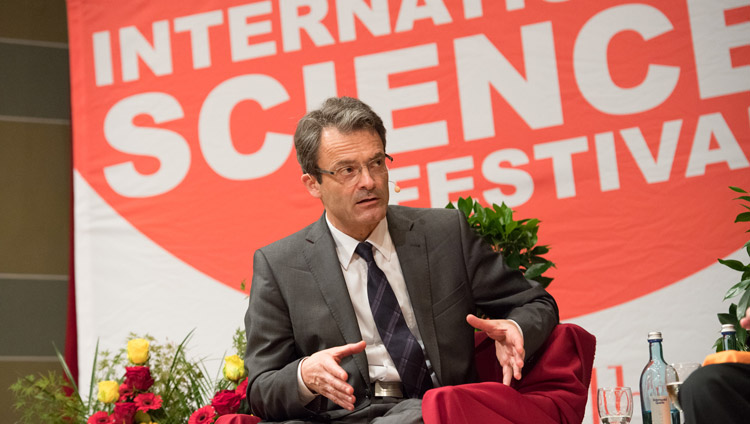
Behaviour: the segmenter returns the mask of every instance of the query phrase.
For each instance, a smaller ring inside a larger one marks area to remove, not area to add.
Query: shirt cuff
[[[523,331],[520,326],[517,322],[511,319],[508,319],[508,321],[512,322],[517,328],[519,331],[523,339]]]
[[[302,363],[309,357],[304,357],[298,365],[297,374],[298,392],[300,400],[303,405],[307,405],[309,403],[314,400],[317,395],[308,389],[303,380],[301,374],[301,369]]]

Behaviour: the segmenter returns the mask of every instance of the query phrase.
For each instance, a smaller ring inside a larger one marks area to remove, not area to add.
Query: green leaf
[[[738,187],[733,186],[729,186],[730,189],[736,192],[744,193],[748,193],[746,191]]]
[[[735,220],[735,223],[742,222],[750,222],[750,212],[743,212],[745,213],[738,214]]]
[[[544,245],[546,246],[535,246],[531,251],[532,255],[541,255],[545,254],[549,252],[549,250],[548,246]]]
[[[729,312],[731,313],[721,313],[717,314],[717,316],[721,324],[730,324],[737,325],[738,321],[735,313]],[[732,306],[737,306],[733,304],[732,304]]]
[[[552,266],[551,261],[546,263],[540,263],[534,264],[529,267],[524,274],[525,278],[533,280],[540,276]]]
[[[745,280],[741,281],[730,288],[727,292],[723,300],[726,300],[730,298],[734,297],[743,292],[747,290],[750,286],[750,278]]]
[[[742,296],[739,301],[737,305],[737,309],[736,314],[738,321],[745,316],[746,311],[750,306],[750,290],[747,290]],[[737,329],[740,326],[736,326]]]
[[[730,260],[718,259],[718,262],[734,270],[739,271],[741,272],[745,270],[745,266],[742,262],[735,260]]]
[[[723,349],[723,338],[721,337],[719,337],[715,342],[713,346],[713,347],[717,353],[722,351]]]
[[[741,196],[739,197],[738,197],[732,200],[744,200],[750,202],[750,196]]]

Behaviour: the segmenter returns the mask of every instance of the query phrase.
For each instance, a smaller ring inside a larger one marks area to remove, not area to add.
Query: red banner
[[[542,219],[541,242],[552,246],[550,257],[558,266],[551,290],[559,300],[563,317],[575,316],[635,298],[693,273],[741,246],[742,234],[731,226],[733,210],[716,206],[728,203],[727,185],[748,185],[750,46],[746,38],[750,7],[728,8],[717,2],[678,2],[368,1],[159,2],[69,1],[75,168],[103,199],[144,234],[188,264],[233,288],[250,277],[252,251],[306,225],[322,213],[319,204],[303,190],[291,140],[297,119],[330,95],[359,96],[381,114],[389,129],[387,149],[395,158],[391,175],[404,189],[393,201],[406,205],[439,207],[468,194],[488,204],[506,202],[521,216]]]

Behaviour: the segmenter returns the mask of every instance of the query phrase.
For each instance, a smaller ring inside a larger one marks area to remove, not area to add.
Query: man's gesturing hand
[[[305,385],[313,392],[324,396],[343,408],[349,410],[353,410],[355,400],[353,387],[347,383],[348,374],[339,364],[343,358],[363,351],[366,346],[365,340],[360,342],[334,347],[317,352],[303,361],[300,371],[302,379]]]
[[[502,368],[503,372],[503,384],[510,385],[512,377],[518,380],[522,377],[521,370],[523,367],[525,354],[523,337],[514,323],[507,320],[484,320],[479,318],[472,314],[468,314],[466,319],[469,324],[475,328],[486,332],[489,337],[495,340],[496,354],[498,361]]]

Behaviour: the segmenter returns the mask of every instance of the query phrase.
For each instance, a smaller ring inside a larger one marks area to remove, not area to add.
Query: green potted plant
[[[513,210],[504,203],[500,205],[493,204],[491,208],[483,206],[477,201],[470,197],[458,199],[457,204],[458,209],[464,214],[470,227],[479,235],[496,251],[503,255],[508,266],[522,270],[526,278],[539,282],[545,289],[553,279],[542,275],[550,268],[556,265],[542,256],[549,252],[549,247],[545,245],[537,246],[539,225],[539,219],[523,219],[517,221],[513,219]],[[445,207],[452,210],[457,207],[450,203]]]
[[[740,281],[731,287],[725,295],[724,300],[730,299],[739,296],[739,300],[737,304],[731,303],[727,313],[719,313],[718,318],[721,324],[733,324],[736,330],[737,348],[741,351],[748,351],[748,347],[747,340],[748,332],[739,325],[739,320],[744,316],[747,309],[750,305],[750,262],[744,265],[741,261],[735,260],[729,260],[717,259],[720,263],[732,269],[741,273]],[[730,189],[743,195],[734,199],[740,201],[742,207],[748,210],[737,215],[734,223],[745,222],[750,222],[750,197],[746,191],[738,187],[729,186]],[[722,341],[721,337],[715,342],[715,347],[717,352],[722,350]],[[743,246],[750,256],[750,240]],[[746,232],[750,232],[749,228]]]

